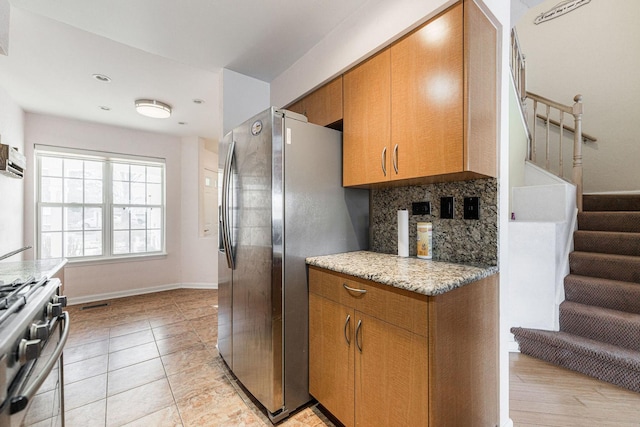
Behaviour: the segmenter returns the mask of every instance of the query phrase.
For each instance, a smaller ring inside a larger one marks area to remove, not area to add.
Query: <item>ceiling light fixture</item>
[[[101,74],[94,74],[91,76],[95,79],[100,82],[107,83],[111,82],[111,78],[105,75]]]
[[[156,100],[148,99],[139,99],[135,101],[135,105],[136,111],[140,114],[148,117],[157,118],[166,118],[170,117],[172,111],[171,106],[165,103]]]

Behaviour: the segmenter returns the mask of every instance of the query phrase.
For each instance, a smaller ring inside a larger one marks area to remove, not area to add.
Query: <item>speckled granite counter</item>
[[[498,266],[481,267],[445,262],[420,259],[414,257],[404,258],[393,255],[364,251],[345,253],[306,258],[307,264],[384,284],[430,296],[442,294],[459,287],[492,275],[498,272]]]
[[[67,259],[63,258],[56,258],[54,259],[37,260],[13,262],[0,262],[0,282],[9,283],[17,279],[24,280],[31,276],[33,276],[36,280],[46,276],[49,278],[58,272],[67,263]]]

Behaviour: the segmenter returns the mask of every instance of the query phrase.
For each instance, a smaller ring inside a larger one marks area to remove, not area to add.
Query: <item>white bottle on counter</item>
[[[417,257],[423,259],[432,259],[433,252],[432,235],[432,222],[417,222]]]

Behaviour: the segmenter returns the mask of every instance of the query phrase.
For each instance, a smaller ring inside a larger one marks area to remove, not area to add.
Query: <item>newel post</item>
[[[574,130],[573,171],[572,179],[576,187],[576,199],[578,211],[582,211],[583,172],[582,157],[582,116],[583,112],[582,95],[579,94],[574,97],[574,102],[572,110],[575,124]]]

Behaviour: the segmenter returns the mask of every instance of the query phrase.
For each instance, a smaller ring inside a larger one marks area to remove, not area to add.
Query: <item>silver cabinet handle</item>
[[[398,174],[398,144],[396,144],[394,148],[393,157],[393,166],[396,174]]]
[[[387,149],[385,146],[382,151],[381,158],[381,162],[382,170],[385,177],[386,175],[386,153]]]
[[[367,291],[364,289],[358,289],[349,287],[346,283],[343,283],[343,287],[347,290],[353,292],[359,293],[361,294],[365,294]]]
[[[361,329],[362,324],[362,320],[358,320],[358,321],[355,333],[355,339],[356,345],[361,354],[362,352],[362,346],[359,341],[358,338],[360,329]]]
[[[350,340],[347,335],[347,328],[350,323],[350,315],[347,315],[346,320],[344,326],[344,334],[345,340],[348,346],[350,346]]]

